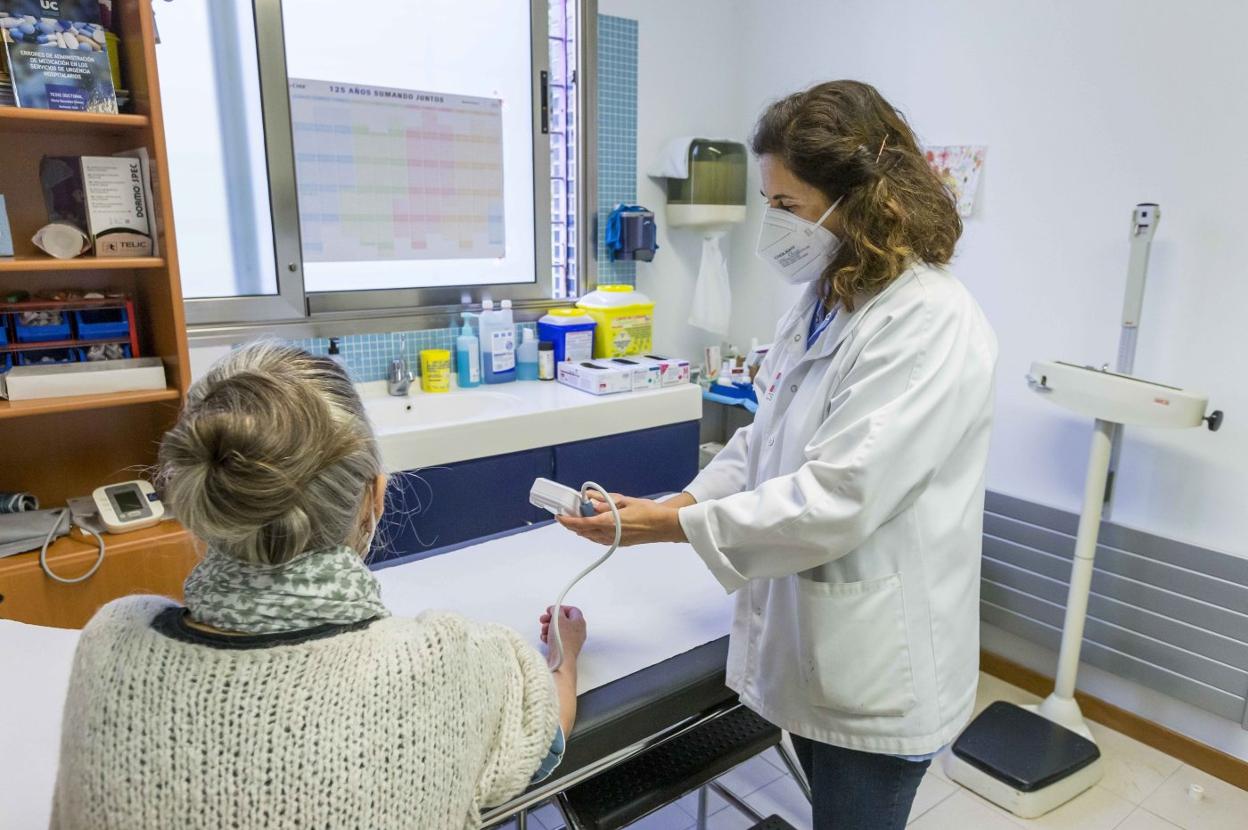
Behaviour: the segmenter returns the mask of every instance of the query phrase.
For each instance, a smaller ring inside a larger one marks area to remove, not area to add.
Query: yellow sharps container
[[[615,357],[642,354],[653,350],[652,342],[653,318],[655,303],[629,285],[600,285],[598,289],[586,295],[577,302],[577,306],[585,311],[596,323],[593,354],[595,358]]]

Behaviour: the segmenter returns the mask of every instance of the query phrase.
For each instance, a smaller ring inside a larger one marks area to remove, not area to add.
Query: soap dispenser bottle
[[[539,380],[538,353],[538,342],[532,329],[526,328],[522,330],[522,339],[517,351],[517,380]]]
[[[456,342],[457,381],[460,388],[471,388],[479,386],[481,382],[481,359],[480,344],[472,329],[469,318],[476,315],[469,313],[462,314],[463,324]]]
[[[481,353],[483,381],[487,384],[496,384],[516,380],[515,355],[515,328],[512,319],[512,313],[508,302],[501,311],[495,311],[493,301],[488,299],[483,302],[483,310],[480,315],[479,337]]]

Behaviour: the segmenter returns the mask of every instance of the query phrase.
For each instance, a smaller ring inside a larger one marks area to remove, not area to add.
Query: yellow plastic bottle
[[[444,393],[450,391],[451,366],[451,351],[443,349],[428,349],[420,351],[420,364],[421,386],[422,391],[433,393]]]
[[[629,285],[604,285],[580,299],[577,303],[596,323],[594,338],[594,358],[620,357],[642,354],[653,350],[652,343],[653,321],[655,303]]]

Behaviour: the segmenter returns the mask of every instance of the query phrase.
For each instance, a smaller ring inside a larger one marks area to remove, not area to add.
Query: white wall
[[[740,114],[741,47],[747,33],[740,24],[746,2],[735,0],[599,0],[599,13],[637,19],[639,26],[638,120],[638,203],[657,211],[659,251],[653,263],[637,263],[638,289],[656,301],[655,344],[658,350],[699,361],[705,345],[718,344],[722,338],[689,327],[687,320],[701,253],[701,237],[691,231],[669,230],[663,217],[665,198],[660,183],[645,176],[645,171],[669,138],[682,135],[721,137],[743,136],[745,127]],[[739,262],[729,257],[729,272],[735,271]]]
[[[1248,169],[1242,140],[1248,128],[1248,66],[1240,35],[1248,26],[1248,5],[1232,2],[1177,3],[1154,0],[1060,1],[1025,3],[840,0],[758,1],[746,5],[742,116],[751,120],[766,101],[820,80],[848,77],[870,82],[907,115],[923,141],[934,144],[986,144],[989,148],[975,215],[968,221],[954,269],[980,300],[1000,336],[998,414],[989,474],[989,487],[1034,501],[1078,510],[1090,424],[1044,403],[1028,391],[1022,379],[1032,359],[1061,358],[1096,364],[1115,361],[1131,209],[1140,201],[1159,201],[1163,214],[1154,246],[1135,373],[1207,392],[1228,417],[1222,431],[1128,431],[1113,520],[1159,534],[1248,557],[1248,512],[1242,509],[1248,484],[1248,324],[1248,290],[1242,245],[1248,214]],[[790,296],[756,267],[736,272],[734,337],[765,334]],[[747,261],[752,238],[738,234],[736,261]]]

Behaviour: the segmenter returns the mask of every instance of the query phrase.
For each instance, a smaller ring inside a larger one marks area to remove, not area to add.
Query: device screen
[[[121,513],[126,514],[142,510],[142,503],[136,490],[132,489],[124,489],[114,493],[115,502]]]

